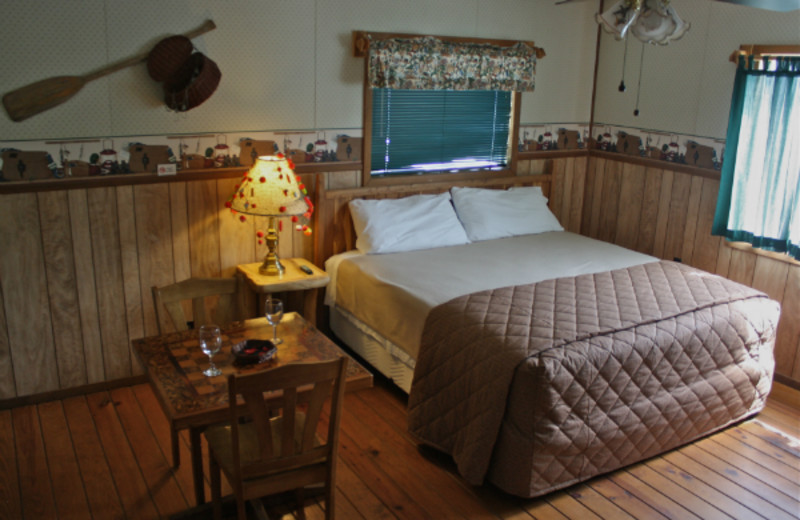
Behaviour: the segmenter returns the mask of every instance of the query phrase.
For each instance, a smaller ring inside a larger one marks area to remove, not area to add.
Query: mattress
[[[389,254],[367,255],[352,251],[331,257],[324,266],[332,279],[327,289],[325,303],[333,308],[333,328],[354,327],[374,338],[412,365],[418,354],[425,319],[432,308],[453,298],[477,291],[528,283],[560,277],[594,273],[657,261],[656,258],[566,231],[511,237],[440,248]]]

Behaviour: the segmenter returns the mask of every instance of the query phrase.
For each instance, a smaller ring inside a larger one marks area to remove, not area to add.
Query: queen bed
[[[512,494],[532,498],[678,447],[760,411],[770,390],[774,363],[772,355],[779,307],[762,293],[708,273],[564,231],[547,207],[547,182],[516,178],[487,187],[426,187],[427,193],[394,191],[394,198],[373,199],[371,190],[322,193],[333,203],[329,221],[347,228],[342,239],[327,240],[329,256],[325,264],[331,278],[326,295],[332,332],[409,394],[409,431],[418,441],[451,454],[465,480],[477,486],[487,481]]]

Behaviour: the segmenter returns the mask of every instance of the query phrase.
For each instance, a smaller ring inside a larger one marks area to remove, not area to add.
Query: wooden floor
[[[488,486],[476,489],[465,484],[456,474],[449,459],[428,450],[419,450],[405,432],[405,395],[385,383],[377,380],[374,388],[347,395],[343,415],[336,514],[338,519],[441,519],[448,518],[493,519],[679,519],[748,518],[781,519],[800,518],[800,401],[789,391],[794,406],[772,399],[760,416],[674,452],[539,499],[523,500],[508,496]],[[193,505],[190,469],[185,462],[176,472],[170,468],[169,434],[166,420],[147,384],[0,411],[0,519],[161,518],[180,513]],[[270,518],[293,519],[290,502],[267,502]],[[309,520],[323,518],[322,506],[312,500],[305,508]],[[190,460],[186,435],[181,443],[182,461]]]

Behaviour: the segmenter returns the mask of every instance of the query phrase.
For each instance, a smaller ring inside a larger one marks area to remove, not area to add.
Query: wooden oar
[[[3,97],[3,103],[10,118],[14,121],[18,122],[63,103],[79,92],[86,83],[105,76],[144,61],[148,58],[149,51],[99,69],[83,76],[58,76],[39,81],[7,93]],[[213,20],[207,20],[204,24],[197,28],[183,35],[191,39],[217,28]]]

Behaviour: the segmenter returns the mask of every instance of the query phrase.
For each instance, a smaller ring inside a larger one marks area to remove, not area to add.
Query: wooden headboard
[[[355,199],[379,199],[398,198],[418,194],[432,194],[445,192],[454,186],[465,186],[498,189],[504,189],[514,186],[541,186],[543,192],[549,199],[552,181],[552,174],[537,174],[475,180],[427,183],[331,190],[326,190],[322,181],[317,182],[316,197],[317,202],[316,215],[316,223],[315,264],[322,266],[327,258],[333,255],[354,249],[356,238],[351,217],[349,212],[348,201]]]

